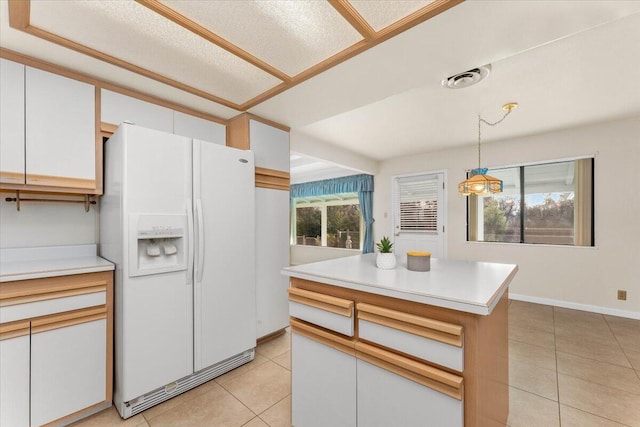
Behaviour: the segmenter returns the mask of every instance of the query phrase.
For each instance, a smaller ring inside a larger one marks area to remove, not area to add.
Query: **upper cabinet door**
[[[250,147],[254,151],[256,167],[288,172],[290,160],[289,147],[289,133],[283,130],[276,128],[252,119],[250,121]]]
[[[95,89],[92,85],[26,66],[25,94],[26,106],[26,137],[25,141],[26,163],[26,184],[91,189],[96,188],[96,132],[95,109]]]
[[[25,104],[24,91],[24,65],[4,59],[0,59],[0,106],[0,183],[25,184],[24,131],[24,108]]]
[[[103,89],[101,92],[101,121],[107,123],[119,126],[123,122],[127,121],[139,126],[171,133],[173,132],[173,110],[131,97]]]
[[[173,123],[173,133],[179,135],[208,142],[212,142],[221,145],[226,145],[226,126],[222,124],[179,112],[174,110]]]

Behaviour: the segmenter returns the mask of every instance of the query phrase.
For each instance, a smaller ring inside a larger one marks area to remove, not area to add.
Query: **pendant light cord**
[[[493,127],[500,123],[510,114],[514,107],[512,106],[507,108],[505,105],[506,112],[502,118],[495,122],[489,122],[482,118],[478,114],[478,169],[482,168],[481,167],[481,123],[484,123],[488,125]]]

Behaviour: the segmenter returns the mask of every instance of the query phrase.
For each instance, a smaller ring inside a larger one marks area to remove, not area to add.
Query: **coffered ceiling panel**
[[[349,0],[351,4],[356,10],[368,23],[375,31],[379,31],[410,15],[433,2],[432,0]]]
[[[357,7],[348,0],[52,0],[0,0],[8,3],[9,21],[11,28],[116,66],[238,111],[245,111],[413,27],[459,4],[464,0],[409,1],[401,0],[359,1]]]
[[[238,104],[242,103],[281,83],[279,79],[197,35],[172,21],[133,1],[89,1],[83,0],[65,1],[31,0],[30,24],[36,27],[138,67],[150,70],[159,75]]]
[[[361,40],[362,36],[327,2],[321,1],[248,1],[226,0],[207,2],[199,0],[163,0],[162,3],[177,12],[290,76],[294,76],[336,54]]]

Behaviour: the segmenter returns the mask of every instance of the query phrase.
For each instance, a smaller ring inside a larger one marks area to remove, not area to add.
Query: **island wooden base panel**
[[[464,427],[506,426],[509,409],[508,386],[508,291],[504,294],[490,316],[472,314],[344,288],[291,277],[291,287],[352,301],[356,304],[362,303],[369,304],[401,312],[462,326],[464,331],[464,372],[459,372],[434,364],[438,369],[462,376],[464,383]],[[404,353],[393,350],[403,356],[425,364],[425,361]],[[358,340],[358,325],[356,321],[354,338]]]

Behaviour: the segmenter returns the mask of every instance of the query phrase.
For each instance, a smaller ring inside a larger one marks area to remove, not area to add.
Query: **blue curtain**
[[[291,189],[290,194],[292,199],[313,196],[319,196],[343,193],[358,193],[361,213],[365,226],[365,231],[363,247],[363,253],[371,253],[374,251],[373,232],[373,220],[372,211],[374,183],[373,175],[364,174],[351,176],[291,185]]]

